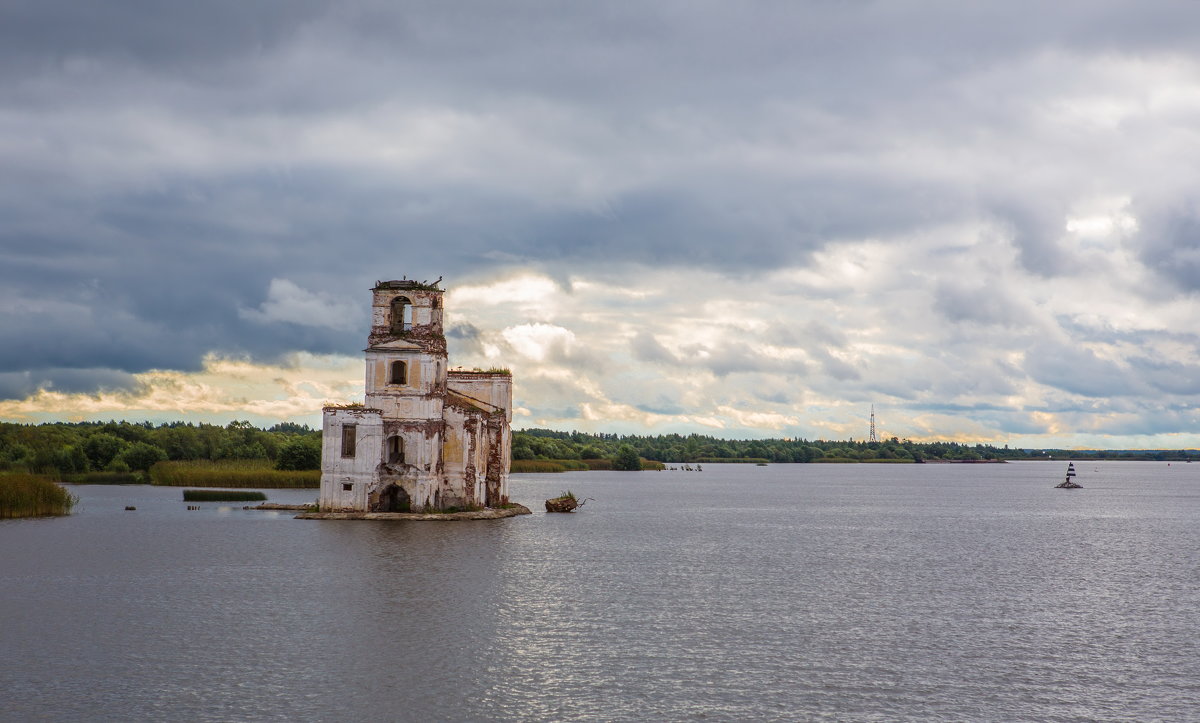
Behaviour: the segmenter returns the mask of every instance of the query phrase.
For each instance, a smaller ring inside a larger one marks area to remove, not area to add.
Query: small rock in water
[[[137,507],[129,505],[131,506],[125,506],[124,510],[129,511],[135,511]]]

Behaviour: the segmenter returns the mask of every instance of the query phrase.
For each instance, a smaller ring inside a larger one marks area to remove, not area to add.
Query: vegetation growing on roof
[[[437,280],[430,282],[427,280],[419,281],[407,279],[383,281],[377,281],[376,285],[373,289],[399,289],[429,291],[444,291],[438,285],[442,280],[441,276]]]

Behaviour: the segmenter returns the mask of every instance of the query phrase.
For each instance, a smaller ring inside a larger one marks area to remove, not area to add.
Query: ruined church
[[[372,321],[366,353],[365,404],[327,405],[323,410],[322,470],[319,502],[321,511],[412,512],[495,506],[508,503],[508,476],[511,442],[512,375],[508,372],[449,371],[443,324],[443,290],[434,284],[407,280],[378,282],[373,290]]]

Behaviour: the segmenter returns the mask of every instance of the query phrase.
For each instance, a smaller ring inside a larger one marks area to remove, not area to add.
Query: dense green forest
[[[262,430],[245,421],[234,421],[225,426],[176,422],[159,425],[112,421],[29,425],[0,422],[0,471],[71,474],[98,473],[125,475],[146,471],[158,461],[211,460],[259,460],[281,470],[317,469],[320,462],[320,431],[288,422]],[[1177,460],[1200,459],[1197,450],[1134,450],[1130,451],[1026,450],[943,442],[920,443],[892,438],[879,442],[790,439],[732,440],[702,435],[617,435],[532,429],[513,432],[513,459],[517,460],[621,460],[623,447],[631,448],[643,459],[667,463],[754,461],[776,462],[861,461],[959,461],[1064,458]]]
[[[320,461],[320,432],[303,425],[285,423],[263,430],[243,421],[235,421],[225,426],[176,422],[156,426],[148,423],[111,422],[52,423],[33,425],[0,423],[0,471],[57,472],[63,475],[98,473],[122,475],[146,471],[157,462],[171,460],[265,460],[280,469],[316,469]]]

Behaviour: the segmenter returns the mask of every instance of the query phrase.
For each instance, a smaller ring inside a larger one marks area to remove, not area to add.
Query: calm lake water
[[[1065,462],[994,465],[838,465],[706,466],[704,472],[586,473],[514,476],[512,494],[536,514],[507,520],[450,523],[299,521],[289,515],[210,503],[188,512],[179,488],[75,487],[82,506],[69,518],[0,522],[0,720],[674,720],[989,721],[1198,720],[1200,705],[1200,463],[1077,463],[1084,490],[1056,490]],[[545,515],[540,502],[566,488],[595,499],[574,515]],[[317,493],[267,490],[272,502],[307,502]]]

